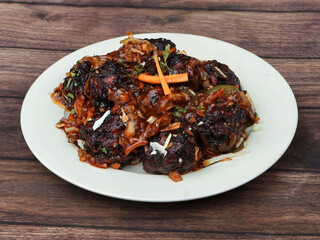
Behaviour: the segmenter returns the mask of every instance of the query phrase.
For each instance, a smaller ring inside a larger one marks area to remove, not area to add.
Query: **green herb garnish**
[[[162,69],[163,70],[168,70],[169,72],[169,74],[171,74],[171,70],[168,66],[167,63],[164,63],[160,61],[161,62],[159,62]]]
[[[69,78],[67,84],[68,85],[64,88],[67,89],[68,89],[70,85],[72,78]]]
[[[179,106],[176,106],[175,109],[176,110],[172,112],[172,115],[176,117],[181,117],[181,116],[180,112],[185,113],[187,112],[187,110]]]
[[[158,55],[158,60],[160,63],[160,59],[161,60],[159,56]],[[154,59],[154,55],[153,54],[152,59]]]
[[[181,116],[179,112],[178,111],[174,111],[173,113],[172,111],[172,115],[175,117],[179,117],[180,119]]]
[[[77,68],[76,66],[71,72],[70,74],[73,79],[75,76],[79,76],[81,73],[82,72],[78,69]]]
[[[68,93],[67,95],[68,97],[68,101],[70,105],[72,103],[72,99],[74,99],[74,95],[72,93]]]
[[[170,52],[170,44],[168,44],[166,45],[163,55],[165,65],[167,60],[167,59],[170,54],[169,50]]]
[[[73,110],[72,108],[70,112],[72,113],[70,114],[72,114],[76,113],[75,112],[74,108]]]
[[[174,107],[177,108],[175,109],[181,112],[184,113],[188,112],[187,111],[187,110],[179,106]]]
[[[164,70],[168,70],[169,74],[171,74],[171,70],[167,64],[167,59],[170,54],[170,44],[167,44],[164,51],[163,56],[163,58],[164,62],[161,62],[159,58],[159,62],[160,64],[162,69]]]
[[[72,93],[68,93],[67,96],[72,99],[74,99],[74,95]]]
[[[107,151],[105,147],[104,148],[103,146],[102,151],[105,155],[107,155]]]
[[[135,68],[138,75],[140,75],[141,74],[143,70],[143,66],[139,64],[134,66],[136,67]]]
[[[65,88],[66,89],[68,89],[71,83],[71,80],[74,79],[75,76],[79,76],[81,72],[79,71],[81,70],[77,70],[77,67],[75,69],[70,72],[70,76],[72,77],[69,77],[67,85]],[[77,86],[76,83],[73,85]],[[77,71],[77,74],[76,72]]]
[[[200,106],[196,107],[199,108],[201,110],[205,109],[204,108],[204,106]]]

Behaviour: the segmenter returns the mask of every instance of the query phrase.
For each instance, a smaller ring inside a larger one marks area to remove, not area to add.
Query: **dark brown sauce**
[[[164,59],[164,49],[158,52],[163,69],[163,74],[188,73],[188,83],[170,84],[171,95],[164,95],[161,85],[156,85],[140,82],[137,78],[140,73],[157,74],[152,57],[156,47],[147,40],[132,39],[123,41],[124,45],[119,49],[105,55],[89,57],[85,57],[77,62],[70,71],[64,81],[56,88],[51,96],[55,103],[64,106],[70,113],[68,119],[61,119],[60,124],[70,142],[75,143],[79,138],[86,142],[85,150],[80,150],[80,161],[86,161],[95,166],[105,168],[110,166],[117,169],[129,164],[135,155],[141,156],[144,168],[147,172],[163,173],[167,174],[173,172],[184,173],[201,168],[203,160],[229,152],[237,153],[243,149],[245,140],[235,149],[235,145],[243,135],[245,128],[253,124],[257,119],[252,112],[251,105],[244,93],[240,88],[240,81],[227,66],[216,61],[200,61],[195,58],[178,53],[174,44],[170,48],[169,55]],[[150,148],[150,142],[164,142],[172,134],[171,146],[167,148],[168,155],[153,152]],[[105,130],[95,132],[92,128],[93,122],[99,119],[106,110],[110,110],[110,117],[115,121],[105,122],[101,125]],[[207,87],[211,87],[211,92],[207,92]],[[161,44],[168,41],[161,40]]]

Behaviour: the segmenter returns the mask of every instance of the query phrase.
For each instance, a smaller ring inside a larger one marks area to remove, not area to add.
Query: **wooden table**
[[[0,239],[16,238],[45,239],[86,239],[95,238],[118,239],[139,238],[154,239],[221,239],[320,239],[320,106],[320,0],[297,1],[293,0],[245,1],[228,0],[223,2],[218,0],[169,1],[159,0],[157,4],[142,0],[110,1],[69,0],[5,1],[0,0],[0,107],[1,111],[0,134]],[[19,119],[22,101],[29,87],[44,70],[60,58],[77,49],[95,42],[124,35],[128,30],[134,33],[153,32],[173,32],[198,34],[230,42],[253,52],[273,65],[287,79],[295,94],[299,108],[299,121],[297,131],[291,146],[273,167],[256,179],[241,187],[220,195],[194,201],[160,204],[125,201],[97,195],[74,186],[56,176],[45,168],[31,153],[22,136]]]

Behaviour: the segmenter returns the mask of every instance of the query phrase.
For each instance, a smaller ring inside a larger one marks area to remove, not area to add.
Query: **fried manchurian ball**
[[[189,133],[189,134],[182,130],[176,130],[171,133],[167,132],[160,133],[155,136],[151,138],[147,146],[145,146],[145,150],[140,156],[143,163],[143,167],[146,172],[153,173],[167,174],[173,171],[176,171],[180,173],[184,173],[194,169],[197,165],[197,160],[195,159],[196,147],[196,140],[195,135]],[[170,137],[167,148],[160,152],[155,145],[159,147],[164,146],[166,141]]]
[[[119,163],[122,165],[129,163],[132,158],[132,155],[125,155],[123,147],[119,143],[119,137],[122,131],[124,131],[125,127],[119,116],[110,114],[105,118],[103,122],[97,129],[93,130],[94,123],[103,115],[100,113],[94,116],[85,126],[81,127],[79,135],[79,139],[84,140],[84,147],[87,153],[95,156],[95,161],[98,161],[98,164],[109,163]]]

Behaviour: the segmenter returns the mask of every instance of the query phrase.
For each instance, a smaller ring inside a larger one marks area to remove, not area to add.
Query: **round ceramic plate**
[[[63,131],[57,129],[55,125],[62,117],[64,111],[52,102],[48,94],[63,81],[65,75],[75,63],[85,55],[99,55],[104,54],[120,48],[120,41],[126,37],[115,38],[90,45],[74,52],[59,60],[40,75],[30,88],[24,100],[21,112],[21,123],[22,131],[28,146],[41,163],[58,176],[75,185],[93,192],[112,197],[130,200],[153,202],[170,202],[196,199],[215,195],[238,187],[257,177],[273,165],[287,149],[295,133],[298,117],[296,100],[289,86],[283,77],[269,64],[255,55],[234,45],[214,39],[193,35],[169,33],[136,34],[137,38],[167,38],[173,41],[179,50],[184,50],[190,55],[202,60],[210,60],[215,59],[228,65],[239,78],[244,89],[248,90],[261,120],[259,124],[261,131],[252,133],[249,137],[246,148],[242,150],[243,155],[236,157],[231,161],[223,161],[200,170],[183,175],[183,181],[175,183],[166,176],[145,173],[140,165],[126,167],[122,170],[106,169],[100,169],[78,160],[77,148],[68,142]]]

